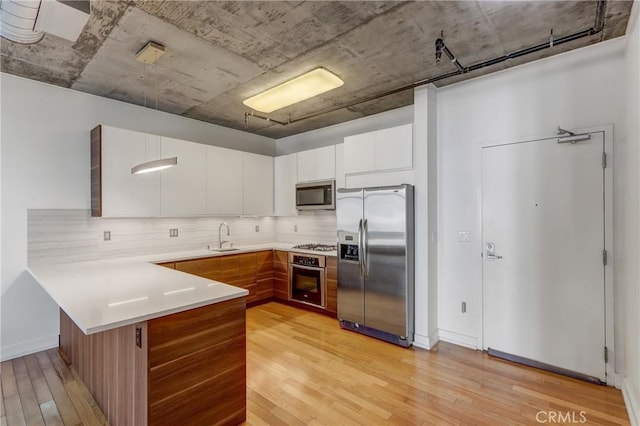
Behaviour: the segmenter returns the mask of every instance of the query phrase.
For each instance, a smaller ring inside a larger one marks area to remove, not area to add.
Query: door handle
[[[363,229],[363,247],[364,251],[363,256],[363,261],[364,277],[367,278],[368,276],[369,271],[368,252],[368,220],[366,219],[364,220]]]
[[[364,277],[363,258],[363,246],[362,242],[363,228],[363,221],[361,218],[358,225],[358,260],[359,272],[361,277]]]
[[[495,244],[493,243],[486,243],[486,256],[487,260],[498,260],[503,258],[503,256],[496,255],[495,252]]]

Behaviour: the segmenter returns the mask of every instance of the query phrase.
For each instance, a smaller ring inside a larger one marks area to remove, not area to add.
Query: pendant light
[[[136,54],[136,60],[145,64],[145,76],[147,65],[154,64],[155,76],[155,110],[158,111],[157,103],[158,97],[157,67],[156,62],[165,53],[165,49],[163,45],[150,41]],[[162,158],[138,164],[131,168],[131,174],[141,174],[154,172],[178,165],[178,157],[170,157],[168,158]],[[146,94],[145,96],[145,108],[146,106]]]

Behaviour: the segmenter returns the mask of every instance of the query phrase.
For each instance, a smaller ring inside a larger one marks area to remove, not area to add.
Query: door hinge
[[[608,262],[608,253],[606,249],[604,249],[603,252],[603,265],[605,265],[606,266]]]
[[[604,151],[602,154],[602,168],[606,168],[607,166],[607,155]]]
[[[604,362],[607,363],[608,363],[608,347],[605,346],[604,349]]]

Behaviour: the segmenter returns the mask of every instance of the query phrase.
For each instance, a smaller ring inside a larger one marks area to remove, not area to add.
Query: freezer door
[[[400,336],[405,336],[413,340],[413,247],[413,187],[406,185],[401,186],[364,190],[364,218],[363,255],[365,275],[365,322],[366,326]]]
[[[363,221],[363,189],[339,189],[336,194],[336,210],[338,241],[338,297],[338,319],[360,324],[364,324],[364,302],[362,269],[360,259],[360,245],[361,229]],[[358,253],[357,259],[354,253]]]

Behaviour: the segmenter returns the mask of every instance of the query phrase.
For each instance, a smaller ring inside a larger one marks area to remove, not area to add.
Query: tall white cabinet
[[[293,216],[297,215],[296,204],[295,184],[297,183],[297,153],[276,157],[274,160],[274,214],[277,216]]]
[[[160,137],[161,158],[178,157],[178,164],[161,172],[161,215],[165,217],[175,217],[200,216],[206,214],[206,174],[207,170],[206,153],[206,145],[165,137]]]
[[[207,168],[206,173],[206,206],[207,214],[212,215],[234,215],[243,213],[243,178],[242,174],[243,166],[243,153],[240,151],[211,146],[207,146],[206,153]]]
[[[334,145],[305,151],[297,152],[297,182],[303,182],[333,179],[335,178],[335,162],[336,154]]]
[[[160,138],[156,136],[107,126],[98,126],[91,131],[92,216],[117,217],[152,217],[161,215],[161,190],[160,175],[155,173],[132,175],[131,168],[135,165],[160,158]]]
[[[242,173],[244,189],[243,194],[243,214],[265,216],[273,214],[273,205],[274,191],[273,184],[274,168],[273,157],[262,155],[244,152]]]

